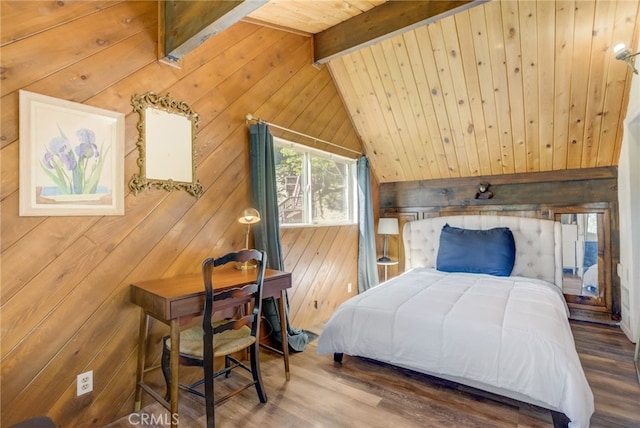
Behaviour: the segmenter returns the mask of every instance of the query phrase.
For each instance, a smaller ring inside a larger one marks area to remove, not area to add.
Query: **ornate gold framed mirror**
[[[139,120],[137,126],[139,137],[136,144],[139,152],[137,163],[140,171],[134,174],[129,183],[130,190],[136,195],[141,191],[153,187],[167,190],[182,189],[198,198],[204,193],[201,185],[195,178],[196,161],[195,156],[195,147],[196,131],[199,121],[199,116],[186,102],[173,99],[169,94],[162,96],[158,95],[153,92],[148,92],[141,95],[134,95],[131,101],[134,111],[139,114]]]

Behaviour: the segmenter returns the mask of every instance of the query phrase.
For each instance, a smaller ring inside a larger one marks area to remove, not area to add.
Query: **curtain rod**
[[[289,132],[314,140],[314,142],[319,142],[330,145],[345,151],[351,152],[358,155],[363,155],[363,153],[349,148],[343,147],[334,143],[317,138],[303,133],[268,122],[262,119],[253,117],[251,114],[246,114],[246,121],[256,121],[257,123],[264,124]]]

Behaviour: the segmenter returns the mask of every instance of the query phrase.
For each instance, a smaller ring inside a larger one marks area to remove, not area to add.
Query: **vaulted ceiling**
[[[222,27],[239,18],[314,37],[315,62],[328,68],[341,95],[379,182],[389,182],[532,172],[617,165],[632,71],[623,61],[616,60],[611,48],[619,43],[637,47],[640,28],[640,2],[636,0],[602,1],[394,1],[273,0],[260,2],[234,2],[254,5],[239,16],[222,19]]]

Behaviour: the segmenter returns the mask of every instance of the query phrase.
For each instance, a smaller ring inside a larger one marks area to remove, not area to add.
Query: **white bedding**
[[[318,354],[342,353],[370,358],[417,371],[447,378],[563,412],[571,421],[569,426],[573,428],[587,428],[594,409],[593,397],[578,357],[567,318],[568,311],[558,287],[544,281],[519,277],[496,277],[487,275],[458,273],[449,274],[426,268],[415,268],[403,274],[348,300],[339,307],[325,326],[318,342]]]

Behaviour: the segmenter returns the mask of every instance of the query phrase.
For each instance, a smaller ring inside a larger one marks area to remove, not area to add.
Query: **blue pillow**
[[[515,243],[513,235],[509,228],[501,227],[485,230],[462,229],[445,224],[441,231],[439,248],[435,269],[446,272],[483,273],[498,276],[510,276],[515,262]]]

